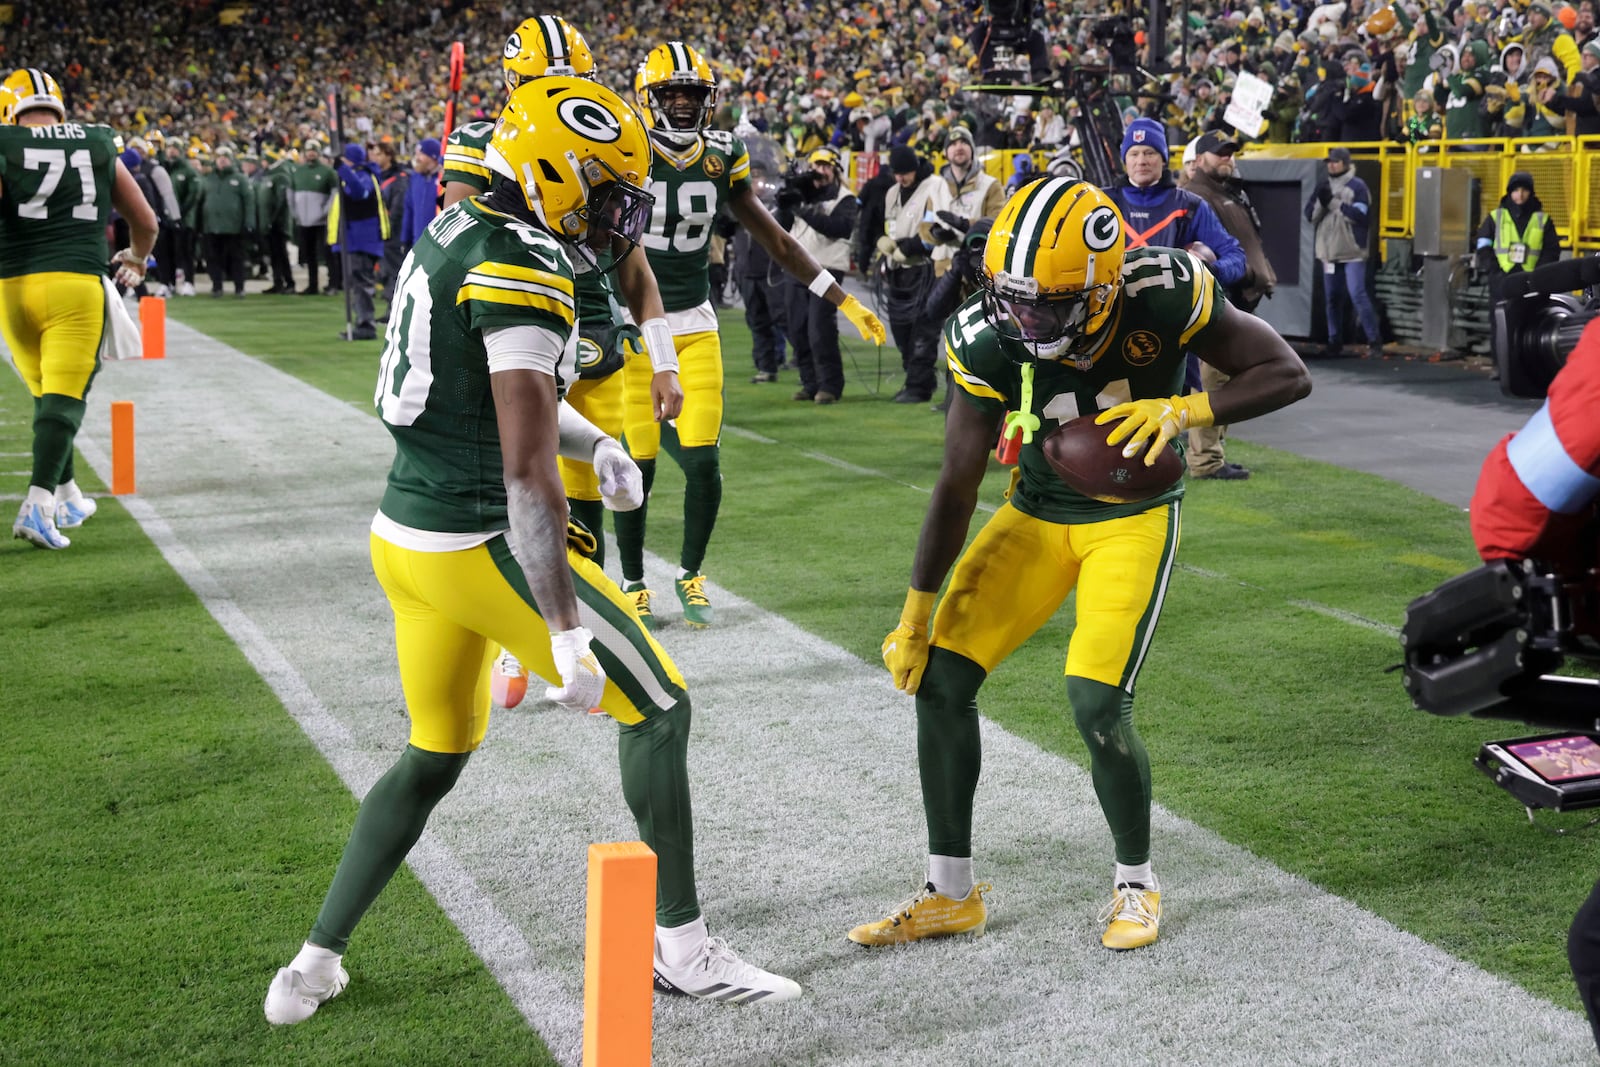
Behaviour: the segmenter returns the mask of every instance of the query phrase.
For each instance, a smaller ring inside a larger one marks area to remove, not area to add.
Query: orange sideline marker
[[[111,403],[112,452],[112,495],[126,495],[135,493],[134,404],[128,401],[115,401]]]
[[[588,851],[583,1060],[584,1067],[648,1067],[651,1061],[653,987],[653,951],[657,857],[643,842],[591,844]]]
[[[165,357],[165,298],[147,296],[141,298],[139,303],[142,355],[144,359],[161,359]]]

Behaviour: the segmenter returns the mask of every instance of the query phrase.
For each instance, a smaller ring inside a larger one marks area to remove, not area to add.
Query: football
[[[1043,454],[1056,473],[1069,488],[1099,501],[1111,503],[1130,503],[1150,499],[1174,485],[1184,473],[1185,464],[1177,450],[1169,444],[1153,466],[1145,466],[1142,453],[1129,458],[1122,457],[1122,445],[1106,445],[1106,439],[1117,424],[1095,425],[1094,415],[1085,415],[1063,424],[1048,434],[1042,445]]]

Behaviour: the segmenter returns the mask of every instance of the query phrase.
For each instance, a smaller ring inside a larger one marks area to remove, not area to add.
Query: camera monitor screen
[[[1515,743],[1503,743],[1504,750],[1519,760],[1540,777],[1549,782],[1564,782],[1600,776],[1600,744],[1585,734],[1538,738]]]

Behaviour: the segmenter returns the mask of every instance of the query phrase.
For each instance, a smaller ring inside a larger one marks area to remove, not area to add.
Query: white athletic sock
[[[677,968],[684,966],[697,954],[708,935],[704,919],[703,915],[690,922],[674,928],[656,927],[655,936],[656,952],[662,962],[670,967]]]
[[[30,484],[27,490],[27,502],[43,508],[53,516],[54,512],[55,496],[53,492]]]
[[[298,972],[309,982],[316,986],[326,985],[332,982],[337,975],[342,955],[324,947],[317,946],[307,941],[290,964],[290,968]]]
[[[929,854],[928,881],[933,885],[935,892],[953,899],[963,899],[969,894],[974,884],[972,857],[955,857]]]
[[[61,503],[83,499],[83,494],[74,479],[58,485],[54,494],[54,502]]]
[[[1159,890],[1159,886],[1153,873],[1151,863],[1147,861],[1139,865],[1124,865],[1120,863],[1115,864],[1114,887],[1126,884],[1136,884],[1150,890]]]

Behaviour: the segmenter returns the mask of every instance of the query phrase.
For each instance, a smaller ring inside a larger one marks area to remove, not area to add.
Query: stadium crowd
[[[1263,138],[1270,141],[1343,141],[1600,132],[1594,97],[1600,60],[1593,0],[1569,6],[1544,0],[1443,0],[1387,6],[1368,0],[1313,5],[1292,1],[1206,0],[1172,9],[1164,56],[1153,56],[1142,5],[1126,20],[1100,0],[1044,0],[1033,12],[1044,43],[1047,82],[1063,81],[1072,67],[1138,64],[1168,73],[1118,75],[1123,110],[1161,119],[1176,141],[1219,127],[1238,76],[1253,73],[1276,87]],[[87,0],[21,0],[0,48],[0,64],[40,66],[59,76],[74,114],[134,134],[154,127],[211,147],[226,143],[258,151],[325,138],[324,92],[336,83],[346,96],[347,135],[370,144],[392,139],[408,154],[425,137],[442,135],[448,43],[463,40],[468,60],[457,121],[494,117],[503,95],[497,62],[506,36],[530,11],[525,4],[448,1],[429,6],[315,5],[305,0],[250,6],[190,0],[149,3],[124,13],[117,36],[96,36]],[[820,145],[882,151],[898,143],[935,152],[958,121],[975,132],[979,147],[1052,148],[1070,138],[1073,100],[1022,98],[996,115],[961,88],[983,79],[979,55],[991,29],[981,5],[922,0],[823,1],[791,6],[676,0],[630,5],[625,15],[592,0],[579,0],[561,12],[585,32],[607,82],[627,94],[635,65],[651,44],[678,37],[699,47],[722,78],[718,126],[748,122],[801,155]]]

